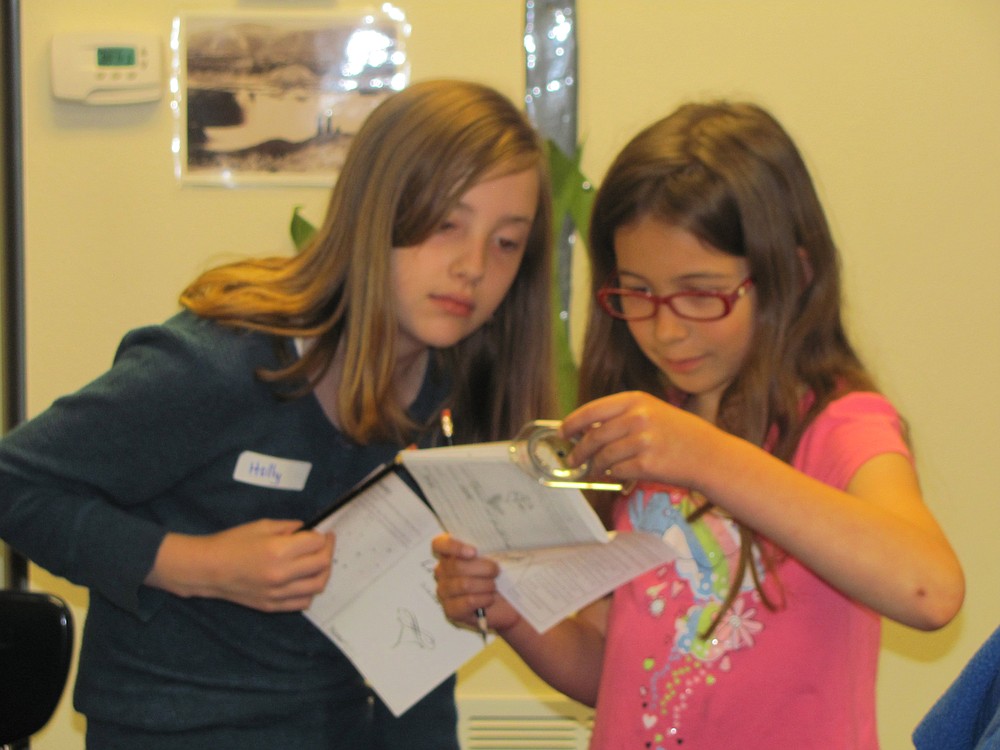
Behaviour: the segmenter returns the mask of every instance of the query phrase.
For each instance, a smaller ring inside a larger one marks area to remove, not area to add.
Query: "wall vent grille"
[[[593,723],[593,710],[568,699],[509,698],[478,698],[459,698],[459,730],[461,747],[465,750],[587,750]]]

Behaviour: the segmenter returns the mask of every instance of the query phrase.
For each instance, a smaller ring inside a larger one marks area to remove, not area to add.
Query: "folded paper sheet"
[[[580,490],[545,487],[524,473],[510,458],[506,442],[402,452],[395,466],[385,468],[343,499],[314,528],[336,532],[334,568],[326,589],[304,614],[346,653],[394,714],[403,713],[484,647],[479,634],[448,622],[436,598],[431,540],[444,530],[476,546],[480,553],[494,557],[502,566],[497,588],[530,624],[541,632],[632,578],[675,557],[672,548],[657,537],[640,533],[608,533]]]

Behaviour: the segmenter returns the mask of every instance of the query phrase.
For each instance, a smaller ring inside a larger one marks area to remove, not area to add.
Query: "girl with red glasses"
[[[923,500],[903,421],[855,353],[842,323],[837,251],[809,174],[794,143],[772,115],[750,103],[688,104],[637,135],[614,160],[595,202],[589,247],[597,303],[591,311],[582,360],[579,407],[562,422],[563,436],[577,441],[570,460],[628,483],[630,491],[614,498],[609,513],[615,529],[658,534],[677,551],[674,562],[649,571],[541,635],[533,630],[494,590],[497,565],[460,541],[443,535],[436,540],[440,598],[450,618],[472,624],[476,607],[485,608],[490,625],[551,685],[597,710],[591,749],[876,748],[875,687],[882,615],[923,631],[940,628],[955,617],[964,597],[964,578],[957,557]]]

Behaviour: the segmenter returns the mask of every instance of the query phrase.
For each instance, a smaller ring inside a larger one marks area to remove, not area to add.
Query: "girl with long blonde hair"
[[[531,124],[509,100],[489,87],[458,81],[429,81],[391,95],[375,109],[355,137],[330,199],[328,212],[311,243],[298,255],[249,260],[206,271],[182,293],[183,311],[167,322],[128,333],[109,372],[0,440],[0,536],[36,563],[91,590],[74,703],[87,719],[88,747],[211,750],[336,747],[345,750],[458,750],[453,680],[448,680],[398,719],[392,716],[342,652],[300,613],[328,583],[335,539],[302,525],[407,445],[430,446],[439,439],[438,417],[446,407],[455,414],[456,440],[503,439],[551,408],[549,353],[550,204],[545,150]]]

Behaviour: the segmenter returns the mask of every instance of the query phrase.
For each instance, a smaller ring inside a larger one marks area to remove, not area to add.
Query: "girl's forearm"
[[[537,675],[553,688],[574,700],[591,707],[596,704],[604,650],[604,637],[596,628],[578,618],[568,618],[541,635],[522,619],[499,634]]]
[[[964,597],[964,579],[959,562],[936,521],[924,505],[913,469],[905,456],[885,453],[868,461],[856,473],[845,493],[807,476],[755,446],[733,436],[718,431],[711,457],[704,464],[696,486],[718,506],[762,534],[843,593],[888,617],[918,629],[936,629],[954,618]]]

